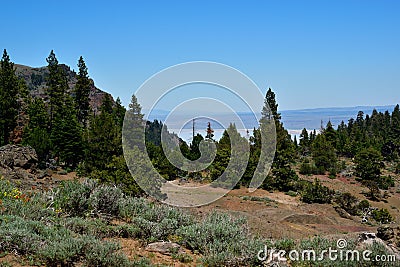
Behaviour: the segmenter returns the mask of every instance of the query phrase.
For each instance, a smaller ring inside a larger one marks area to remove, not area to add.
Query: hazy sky
[[[179,1],[39,1],[5,1],[1,3],[1,17],[0,48],[6,48],[15,63],[33,66],[44,66],[50,50],[54,49],[59,62],[67,64],[76,69],[77,60],[81,55],[85,58],[90,74],[98,87],[121,99],[126,106],[133,92],[149,77],[164,68],[183,62],[200,60],[221,62],[238,69],[254,80],[264,91],[270,86],[276,93],[281,110],[319,107],[396,104],[400,102],[400,1],[348,1]]]

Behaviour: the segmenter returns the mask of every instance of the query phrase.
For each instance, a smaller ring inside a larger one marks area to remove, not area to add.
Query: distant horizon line
[[[400,104],[390,104],[386,105],[366,105],[346,106],[339,106],[333,107],[335,106],[327,107],[306,108],[295,109],[291,109],[279,110],[278,108],[278,112],[282,112],[301,111],[310,111],[321,110],[342,109],[361,109],[366,108],[370,109],[372,108],[376,109],[387,108],[392,108]],[[153,109],[150,111],[155,112],[164,113],[169,114],[172,110],[170,111],[162,109]],[[248,114],[252,112],[247,111],[238,111],[235,113],[244,114]],[[232,113],[224,112],[216,112],[214,113],[221,114],[230,114]],[[200,110],[188,110],[188,112],[200,112]],[[145,109],[144,109],[142,110],[149,111]]]

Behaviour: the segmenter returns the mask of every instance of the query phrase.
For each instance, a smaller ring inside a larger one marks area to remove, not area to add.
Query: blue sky
[[[54,49],[58,59],[76,69],[77,60],[81,55],[85,58],[90,74],[98,87],[110,93],[115,97],[119,96],[125,105],[129,103],[131,94],[151,75],[169,66],[188,61],[215,61],[229,65],[245,73],[264,91],[270,86],[276,93],[281,110],[319,107],[396,104],[400,101],[400,1],[205,1],[39,1],[7,1],[2,4],[0,48],[6,48],[15,63],[33,66],[44,66],[50,50]]]

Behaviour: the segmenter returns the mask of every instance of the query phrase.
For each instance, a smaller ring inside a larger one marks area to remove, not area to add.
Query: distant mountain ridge
[[[20,78],[24,79],[28,87],[30,94],[34,97],[39,97],[45,99],[47,98],[46,89],[46,79],[49,74],[48,68],[45,66],[36,68],[18,64],[15,64],[16,74]],[[101,104],[105,94],[109,95],[113,99],[110,94],[103,91],[95,86],[94,81],[91,79],[90,101],[90,105],[93,111],[93,112],[97,113]],[[66,93],[72,94],[77,81],[77,73],[68,66],[64,64],[60,64],[60,66],[64,71],[67,77],[69,89]]]
[[[305,128],[309,130],[320,130],[321,126],[325,127],[328,121],[331,121],[335,128],[343,121],[347,123],[350,118],[354,118],[355,119],[359,111],[364,111],[364,116],[368,114],[371,115],[375,108],[378,112],[393,111],[395,105],[388,105],[386,106],[365,106],[343,107],[318,108],[312,109],[288,110],[279,111],[282,117],[282,121],[286,129],[293,134],[299,134],[302,129]],[[245,128],[252,130],[251,129],[259,123],[255,120],[251,113],[242,112],[238,112],[239,117],[244,121]],[[164,122],[170,112],[164,110],[153,110],[149,116],[149,120],[157,119]],[[178,114],[172,122],[171,127],[175,129],[181,129],[183,121]],[[209,119],[198,119],[196,123],[200,130],[201,129],[205,128]],[[222,114],[216,113],[215,117],[223,119],[225,123],[234,116],[231,115],[226,117]],[[213,123],[214,130],[221,128],[218,124]],[[191,124],[187,123],[184,128],[189,130],[191,128]]]

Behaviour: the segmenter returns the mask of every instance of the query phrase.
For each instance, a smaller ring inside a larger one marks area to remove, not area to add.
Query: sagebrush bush
[[[70,217],[72,218],[67,218],[60,220],[60,225],[61,225],[77,234],[84,235],[92,236],[98,238],[111,237],[115,235],[115,231],[113,227],[106,221],[102,219],[90,219],[86,218],[86,219],[78,217]]]
[[[54,209],[59,210],[71,216],[88,216],[90,212],[90,204],[89,199],[91,194],[97,185],[95,181],[88,181],[84,183],[80,183],[79,181],[73,181],[63,182],[60,186],[55,189],[49,197],[52,201]]]
[[[115,216],[119,214],[119,201],[123,198],[123,194],[121,189],[115,186],[102,185],[95,188],[91,193],[89,199],[89,204],[91,209],[94,214],[99,215],[103,214]]]
[[[151,202],[142,198],[127,198],[119,201],[119,216],[129,221],[136,228],[130,233],[136,233],[138,237],[151,241],[168,240],[168,237],[175,234],[176,230],[181,227],[189,225],[193,223],[193,217],[183,212],[177,208]]]
[[[256,252],[263,247],[261,240],[254,239],[250,235],[245,218],[234,218],[227,214],[213,212],[206,217],[203,221],[180,228],[176,233],[183,238],[181,243],[193,250],[198,251],[204,255],[204,263],[210,266],[233,265],[245,263],[251,265],[257,263]]]

